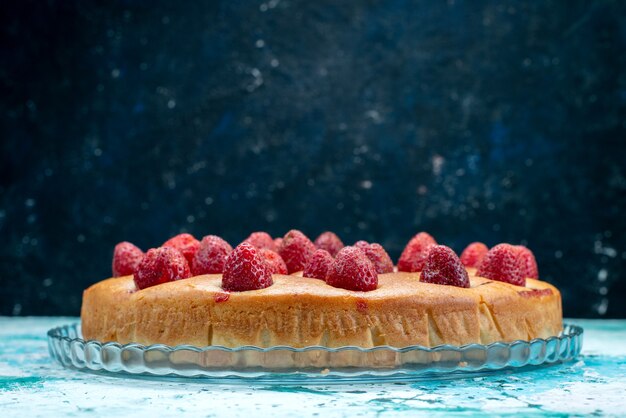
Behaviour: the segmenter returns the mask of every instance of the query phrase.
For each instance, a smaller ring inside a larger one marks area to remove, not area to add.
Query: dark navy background
[[[98,6],[89,1],[14,1],[4,5],[0,23],[0,135],[0,315],[79,314],[82,289],[110,275],[111,250],[118,241],[129,240],[147,249],[184,230],[196,235],[219,234],[234,245],[256,229],[280,235],[296,227],[313,237],[329,228],[349,243],[362,239],[381,242],[395,259],[413,234],[424,229],[459,252],[471,241],[525,243],[537,254],[541,277],[562,289],[566,316],[626,317],[626,48],[626,8],[622,2],[504,1],[242,1],[173,3],[169,1],[114,1]]]

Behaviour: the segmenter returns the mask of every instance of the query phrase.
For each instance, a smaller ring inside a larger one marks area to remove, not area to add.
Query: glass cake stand
[[[298,348],[283,346],[264,348],[249,346],[230,348],[219,346],[198,347],[183,345],[173,347],[160,344],[146,346],[133,343],[124,345],[113,342],[84,341],[81,334],[79,323],[53,328],[48,333],[48,346],[51,357],[67,368],[119,376],[153,377],[194,379],[210,383],[277,384],[311,384],[400,382],[467,377],[474,377],[497,371],[514,371],[570,361],[578,356],[581,351],[583,328],[567,323],[560,335],[544,339],[534,339],[530,341],[498,342],[487,345],[471,344],[459,347],[448,345],[434,347],[412,346],[401,348],[385,346],[366,348],[351,346],[332,348],[317,346]]]

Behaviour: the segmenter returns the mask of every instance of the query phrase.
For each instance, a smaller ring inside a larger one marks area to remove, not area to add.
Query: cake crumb
[[[460,361],[462,362],[459,362],[458,366],[461,367],[467,367],[468,365],[468,363],[464,361]]]
[[[320,374],[325,375],[326,375],[331,371],[327,368],[323,369],[320,373]]]

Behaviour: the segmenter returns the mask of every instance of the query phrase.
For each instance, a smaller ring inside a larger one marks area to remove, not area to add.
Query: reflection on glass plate
[[[132,343],[124,345],[112,342],[85,341],[82,337],[79,323],[51,329],[48,333],[48,345],[51,356],[66,367],[88,371],[106,372],[122,376],[132,375],[195,378],[216,383],[305,384],[399,382],[467,377],[499,370],[514,370],[569,361],[579,356],[582,345],[583,328],[565,323],[563,332],[557,337],[485,345],[473,344],[460,347],[445,345],[430,348],[419,346],[399,348],[384,346],[372,348],[347,347],[331,348],[316,346],[297,348],[282,346],[263,348],[252,346],[229,348],[218,346],[198,347],[183,345],[174,347],[158,344],[147,346]]]

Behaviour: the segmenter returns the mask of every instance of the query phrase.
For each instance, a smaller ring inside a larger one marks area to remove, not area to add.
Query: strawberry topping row
[[[331,232],[324,232],[313,242],[299,230],[291,230],[281,238],[272,238],[267,232],[254,232],[234,249],[223,239],[214,235],[205,236],[199,241],[190,234],[184,233],[167,240],[161,247],[150,249],[146,253],[128,241],[115,245],[112,267],[114,277],[132,275],[137,288],[142,289],[164,283],[205,274],[222,274],[222,288],[227,291],[243,291],[263,289],[273,284],[272,274],[286,275],[301,272],[304,277],[322,280],[331,286],[356,291],[369,291],[377,289],[379,274],[392,273],[395,265],[381,244],[358,241],[353,246],[345,246],[339,237]],[[420,282],[470,288],[468,268],[476,268],[476,275],[492,280],[506,282],[519,286],[525,286],[526,278],[538,278],[538,270],[534,255],[528,248],[519,245],[499,244],[490,249],[484,243],[474,242],[467,246],[459,257],[451,248],[438,244],[432,236],[425,232],[419,232],[408,242],[397,263],[397,272],[420,272]]]

